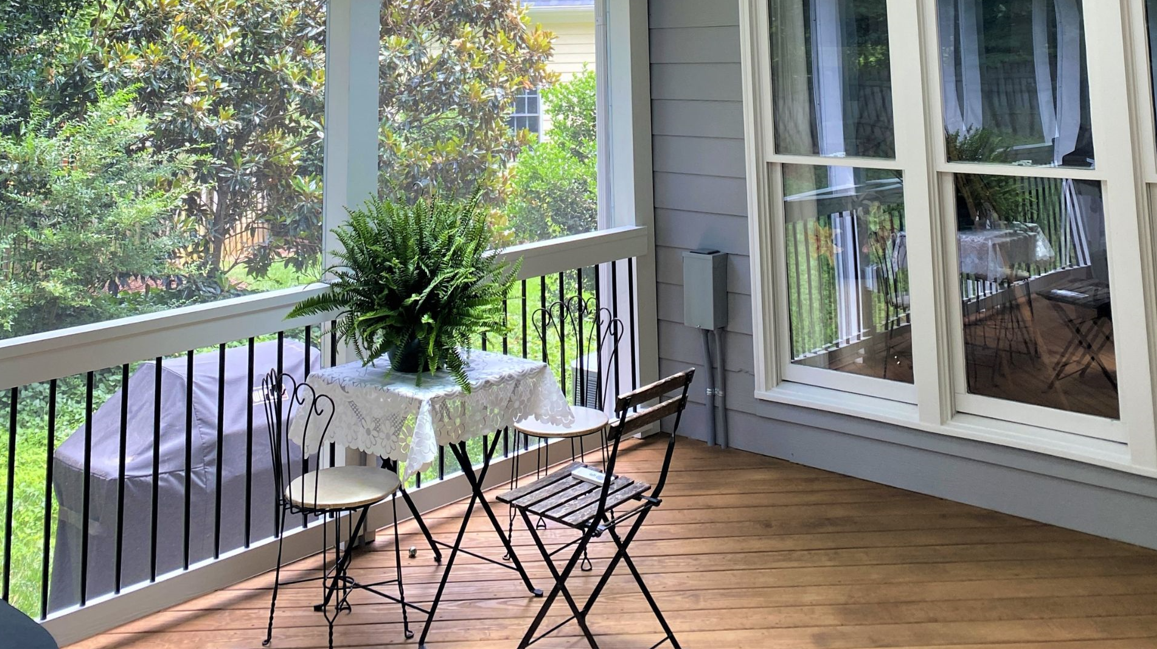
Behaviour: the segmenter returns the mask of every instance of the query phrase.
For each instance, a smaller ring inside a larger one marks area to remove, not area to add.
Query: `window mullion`
[[[1154,425],[1153,374],[1154,343],[1148,334],[1153,322],[1153,251],[1136,146],[1145,129],[1135,129],[1136,117],[1130,110],[1129,80],[1124,63],[1132,53],[1126,45],[1122,2],[1097,2],[1096,11],[1085,11],[1085,26],[1088,36],[1087,54],[1090,84],[1090,107],[1097,150],[1112,153],[1099,155],[1095,164],[1108,180],[1103,185],[1110,279],[1114,294],[1121,297],[1112,301],[1114,344],[1120,350],[1148,350],[1148,354],[1120,353],[1117,357],[1117,377],[1120,395],[1121,419],[1129,433],[1129,446],[1134,464],[1157,468],[1157,437]],[[1151,141],[1145,140],[1143,146],[1151,146]]]
[[[950,331],[946,318],[944,268],[940,246],[942,226],[938,214],[933,162],[928,156],[933,149],[929,135],[930,125],[938,123],[938,113],[928,113],[935,77],[933,66],[924,65],[922,7],[908,0],[889,0],[888,7],[895,123],[904,127],[896,129],[897,161],[903,170],[905,181],[905,211],[907,218],[909,279],[911,296],[913,369],[916,380],[918,411],[922,422],[938,425],[947,421],[952,415],[950,362],[943,342]]]

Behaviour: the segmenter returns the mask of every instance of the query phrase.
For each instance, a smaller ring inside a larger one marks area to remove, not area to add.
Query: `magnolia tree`
[[[223,277],[237,264],[259,277],[278,259],[300,269],[317,259],[321,243],[325,3],[301,0],[130,0],[108,5],[96,1],[78,13],[38,88],[51,114],[75,114],[94,100],[96,91],[138,86],[136,106],[153,120],[153,148],[163,151],[191,150],[200,156],[190,175],[198,189],[185,196],[181,210],[201,234],[182,255],[192,285],[208,292],[228,287]],[[383,2],[381,34],[381,179],[386,194],[467,196],[478,189],[491,201],[505,195],[505,168],[525,143],[506,123],[516,92],[550,82],[551,35],[530,26],[517,0],[410,0]],[[249,230],[251,244],[240,257],[226,258],[228,239]]]
[[[478,192],[493,206],[507,196],[507,167],[529,141],[527,132],[513,133],[508,123],[516,93],[545,86],[555,79],[546,68],[552,54],[552,34],[530,26],[524,8],[514,0],[409,0],[383,3],[380,82],[381,156],[381,184],[384,195],[410,197],[432,194],[465,198]]]
[[[115,317],[122,305],[116,296],[122,284],[162,279],[175,271],[171,252],[187,244],[185,229],[171,218],[188,189],[183,180],[196,161],[188,156],[155,151],[147,143],[151,136],[147,119],[132,109],[132,93],[126,91],[98,100],[82,120],[61,126],[35,113],[19,135],[0,135],[0,258],[4,271],[0,277],[0,338]]]

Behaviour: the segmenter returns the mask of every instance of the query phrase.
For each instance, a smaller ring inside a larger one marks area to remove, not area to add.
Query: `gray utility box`
[[[714,250],[694,250],[683,252],[684,288],[684,321],[687,326],[708,330],[721,329],[727,325],[727,254]]]

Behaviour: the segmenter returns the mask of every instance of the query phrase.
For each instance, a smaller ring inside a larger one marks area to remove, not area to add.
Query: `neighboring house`
[[[531,23],[555,34],[553,57],[548,67],[559,75],[559,81],[566,81],[585,68],[594,69],[596,56],[594,0],[522,0],[522,4],[528,8]],[[512,127],[519,129],[527,129],[541,136],[549,127],[539,96],[538,89],[528,91],[516,99],[515,111],[511,119]]]

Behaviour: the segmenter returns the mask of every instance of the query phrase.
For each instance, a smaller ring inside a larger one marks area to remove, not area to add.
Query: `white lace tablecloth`
[[[541,362],[491,352],[471,351],[467,371],[472,393],[466,394],[446,371],[423,376],[421,387],[416,385],[415,375],[390,371],[388,362],[383,360],[376,366],[363,367],[360,363],[351,363],[315,372],[306,380],[319,395],[329,395],[335,402],[335,414],[326,434],[322,436],[322,426],[311,424],[304,433],[303,448],[312,453],[328,442],[404,463],[403,481],[427,468],[437,459],[439,446],[461,442],[502,429],[530,415],[558,424],[570,424],[574,415],[548,366]],[[302,439],[305,417],[295,416],[290,431],[292,440]]]
[[[1036,224],[1017,224],[1015,228],[966,230],[958,233],[960,270],[962,274],[973,275],[998,284],[1010,278],[1016,265],[1030,265],[1049,262],[1055,254],[1048,240]]]

